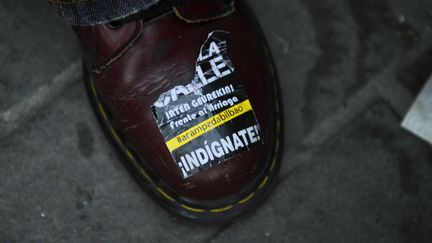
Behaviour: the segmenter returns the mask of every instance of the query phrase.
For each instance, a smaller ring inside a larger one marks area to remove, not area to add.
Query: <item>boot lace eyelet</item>
[[[124,25],[118,21],[113,21],[111,22],[110,22],[106,24],[110,29],[115,30],[119,29]]]

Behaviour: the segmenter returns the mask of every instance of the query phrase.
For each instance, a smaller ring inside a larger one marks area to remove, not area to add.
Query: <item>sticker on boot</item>
[[[232,157],[263,143],[259,126],[250,102],[244,88],[235,71],[234,65],[228,57],[226,39],[230,33],[222,31],[213,31],[208,36],[206,41],[202,46],[196,64],[194,78],[190,84],[177,86],[163,93],[151,107],[156,121],[169,151],[178,167],[183,178],[189,177],[207,168],[215,166]]]

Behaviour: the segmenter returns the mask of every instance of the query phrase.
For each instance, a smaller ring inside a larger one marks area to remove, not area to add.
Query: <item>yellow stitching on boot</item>
[[[276,140],[275,151],[275,153],[276,155],[279,150],[280,145],[279,140],[280,139]]]
[[[96,96],[97,98],[97,94],[93,80],[90,80],[90,84],[92,92],[96,99],[97,99]]]
[[[231,209],[232,207],[233,209],[233,205],[231,205],[221,208],[211,209],[210,212],[215,213],[219,213],[227,211]]]
[[[126,150],[126,153],[127,157],[131,160],[135,160],[135,158],[132,153],[128,150]]]
[[[237,202],[240,204],[243,204],[250,200],[251,199],[255,196],[255,192],[252,192],[252,193],[248,195],[248,196],[243,199]]]
[[[140,168],[139,170],[142,175],[150,182],[152,183],[153,182],[149,175],[147,173],[143,168]]]
[[[276,132],[279,133],[280,131],[280,121],[278,120],[276,120]]]
[[[184,204],[180,204],[181,207],[189,211],[196,212],[196,213],[200,213],[206,211],[203,209],[201,209],[190,207]]]
[[[277,160],[276,156],[277,156],[279,150],[280,144],[279,136],[280,128],[280,123],[279,119],[276,119],[276,136],[277,136],[275,148],[273,157],[271,166],[270,167],[270,173],[273,170],[276,164]],[[277,113],[278,117],[279,116],[278,114],[280,113]],[[275,103],[278,104],[278,102]]]
[[[108,120],[107,114],[106,113],[104,109],[103,108],[101,103],[98,103],[98,107],[99,111],[104,119],[107,120]]]
[[[112,134],[114,138],[117,142],[122,144],[122,143],[117,133],[114,129],[113,127],[110,127],[111,134]]]
[[[261,189],[267,182],[269,177],[267,176],[266,176],[261,183],[258,188],[259,189]]]
[[[170,196],[164,191],[159,187],[156,187],[156,190],[163,196],[167,199],[171,201],[176,202],[176,200]]]
[[[271,172],[273,170],[275,166],[277,161],[276,156],[274,159],[273,157],[272,163],[270,169]]]
[[[277,113],[278,115],[280,107],[279,106],[279,102],[275,102],[275,113]]]

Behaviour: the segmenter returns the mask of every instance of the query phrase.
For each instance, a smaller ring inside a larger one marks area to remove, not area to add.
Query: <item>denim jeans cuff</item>
[[[49,0],[49,3],[60,18],[69,25],[75,25],[84,26],[101,24],[120,19],[147,9],[161,0]]]

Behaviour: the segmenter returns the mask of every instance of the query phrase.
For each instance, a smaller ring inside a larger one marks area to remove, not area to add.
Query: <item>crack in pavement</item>
[[[414,99],[411,93],[397,81],[391,81],[396,79],[384,76],[384,78],[379,79],[374,84],[378,92],[380,97],[384,99],[397,113],[400,117],[404,117]],[[391,69],[387,69],[384,73],[393,73]]]
[[[308,134],[306,136],[303,140],[303,145],[310,146],[320,146],[332,137],[359,114],[368,108],[370,104],[371,104],[378,99],[383,99],[388,104],[402,117],[404,116],[414,98],[407,89],[395,81],[396,82],[390,82],[396,78],[390,76],[393,74],[394,66],[392,65],[372,79],[344,103],[335,113],[319,123],[319,125]]]
[[[394,64],[389,67],[384,70],[365,85],[331,116],[323,121],[303,139],[301,144],[290,149],[286,154],[290,155],[289,163],[284,163],[279,178],[279,183],[281,183],[291,176],[296,171],[302,168],[310,162],[311,158],[319,151],[322,145],[330,140],[350,122],[369,107],[374,102],[379,99],[383,99],[389,106],[397,112],[399,116],[403,117],[414,99],[410,92],[396,81],[391,81],[396,79],[390,76],[395,73]]]
[[[341,128],[352,120],[360,113],[366,109],[372,103],[379,97],[378,93],[375,88],[374,82],[372,80],[362,87],[357,93],[350,97],[348,101],[335,111],[335,113],[319,123],[319,125],[308,134],[305,137],[302,141],[304,145],[309,146],[320,146],[332,137],[341,130]]]
[[[50,101],[62,93],[65,89],[82,75],[81,68],[81,61],[77,61],[72,63],[65,69],[53,78],[49,83],[42,85],[30,95],[13,105],[7,110],[0,112],[0,141],[3,140],[27,122],[41,109]]]

